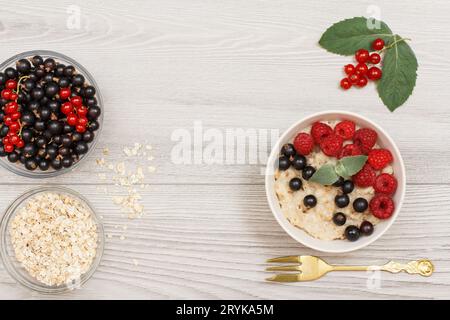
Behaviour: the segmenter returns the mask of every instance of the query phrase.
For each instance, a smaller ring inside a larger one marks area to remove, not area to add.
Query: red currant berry
[[[10,137],[6,136],[8,137],[4,137],[2,140],[2,143],[5,145],[10,144]]]
[[[16,147],[19,148],[23,148],[25,144],[23,140],[21,139],[20,138],[16,144]]]
[[[5,84],[5,88],[10,89],[15,89],[17,86],[17,82],[15,80],[11,79],[7,80]]]
[[[348,78],[349,80],[352,84],[356,84],[358,81],[360,77],[357,73],[355,73],[351,74]]]
[[[17,144],[20,139],[20,137],[16,134],[15,134],[11,136],[9,140],[13,145],[17,145]]]
[[[15,133],[19,131],[20,130],[20,126],[19,122],[15,121],[13,122],[9,125],[9,129],[10,131]]]
[[[356,66],[356,72],[360,75],[365,75],[367,73],[368,69],[367,65],[364,63],[358,63]]]
[[[82,125],[76,125],[75,130],[76,128],[76,131],[80,133],[84,133],[86,131],[86,127]]]
[[[70,114],[73,110],[73,106],[71,102],[66,102],[62,104],[60,108],[61,112],[66,115]]]
[[[69,98],[71,94],[71,92],[70,88],[61,88],[59,94],[60,98],[63,100],[65,100]]]
[[[6,114],[10,114],[14,113],[18,111],[18,104],[15,102],[9,102],[5,105],[5,109],[4,110]]]
[[[11,97],[12,91],[9,89],[3,89],[1,92],[1,96],[3,99],[10,100],[10,95]]]
[[[378,64],[381,60],[381,58],[379,54],[377,53],[372,53],[369,58],[369,61],[373,64]]]
[[[383,48],[385,44],[384,40],[380,38],[378,38],[373,41],[372,46],[373,49],[378,51],[379,50],[383,49]]]
[[[364,76],[360,76],[360,78],[357,83],[358,88],[359,87],[363,87],[367,85],[368,81],[366,77]]]
[[[80,117],[79,119],[78,117],[77,124],[77,125],[86,126],[88,122],[88,121],[86,117]]]
[[[76,107],[78,107],[82,106],[83,101],[81,97],[79,96],[75,96],[70,99],[70,100],[72,104]]]
[[[75,126],[77,123],[78,119],[76,115],[72,113],[67,115],[67,123],[71,126]]]
[[[368,74],[367,75],[370,80],[377,80],[381,78],[382,76],[382,71],[377,67],[372,67],[368,70]]]
[[[12,120],[13,120],[15,121],[20,119],[21,117],[21,113],[19,112],[15,112],[11,114],[11,116]]]
[[[87,115],[88,111],[88,109],[84,106],[80,106],[82,107],[78,107],[77,110],[77,115],[81,117],[83,117]]]
[[[368,61],[369,57],[369,52],[365,49],[360,49],[356,51],[355,56],[356,60],[361,63],[364,63]]]
[[[348,75],[349,75],[355,72],[355,66],[352,64],[348,64],[344,66],[344,72]]]
[[[18,98],[18,94],[14,92],[13,91],[10,95],[9,100],[14,101],[16,101]]]
[[[13,122],[13,121],[10,115],[8,115],[4,117],[3,122],[4,120],[5,125],[9,127]]]
[[[4,151],[8,153],[12,153],[14,150],[14,146],[11,144],[5,144],[4,147]]]
[[[347,78],[345,78],[341,80],[340,83],[341,88],[345,90],[348,90],[352,85],[349,79]]]

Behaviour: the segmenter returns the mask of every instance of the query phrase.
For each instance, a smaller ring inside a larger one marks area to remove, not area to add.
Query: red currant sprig
[[[21,114],[17,100],[18,100],[18,95],[20,88],[20,82],[29,77],[21,77],[18,82],[14,79],[10,79],[5,83],[5,87],[0,94],[2,98],[10,101],[5,104],[4,109],[5,115],[3,119],[3,123],[8,127],[8,131],[6,136],[2,140],[5,152],[9,153],[13,152],[15,148],[23,148],[25,144],[21,137],[21,130],[22,126],[20,122]]]
[[[340,85],[342,89],[347,90],[354,86],[361,87],[365,87],[369,80],[375,81],[382,77],[382,73],[381,69],[375,66],[370,67],[366,64],[378,65],[381,61],[381,57],[379,53],[375,52],[370,53],[368,50],[361,48],[355,52],[355,58],[357,62],[356,66],[352,64],[348,64],[344,66],[344,71],[347,77],[341,80]],[[383,39],[378,38],[373,41],[372,46],[373,49],[381,52],[383,49],[385,44]]]
[[[83,99],[79,96],[74,96],[67,101],[62,104],[60,108],[61,112],[66,115],[66,122],[71,126],[75,126],[75,130],[80,133],[84,133],[88,124],[88,120],[86,116],[89,110],[83,105]],[[69,98],[71,93],[69,89],[64,88],[60,90],[60,97],[64,100]]]

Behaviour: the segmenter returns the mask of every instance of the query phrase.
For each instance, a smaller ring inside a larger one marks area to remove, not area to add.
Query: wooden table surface
[[[378,1],[374,8],[371,1],[335,0],[316,1],[310,0],[248,1],[160,0],[116,2],[108,1],[17,1],[3,4],[0,13],[0,61],[17,53],[35,49],[55,50],[76,59],[94,75],[104,96],[106,113],[101,139],[93,155],[74,172],[47,180],[27,179],[1,168],[0,199],[1,212],[22,192],[42,184],[66,185],[85,194],[103,216],[107,237],[104,257],[95,275],[81,290],[50,298],[79,299],[110,298],[141,299],[254,299],[368,298],[373,299],[450,298],[450,123],[448,82],[450,69],[450,36],[447,30],[450,2],[444,0],[428,1]],[[175,143],[170,136],[180,128],[192,132],[195,121],[200,121],[204,129],[277,129],[281,132],[305,115],[328,109],[341,109],[359,113],[381,124],[398,144],[405,161],[407,172],[407,189],[405,202],[399,218],[388,232],[373,244],[356,252],[344,254],[320,254],[304,247],[289,237],[274,219],[265,199],[263,165],[175,164],[170,157]],[[377,13],[395,32],[410,38],[419,62],[418,80],[413,96],[396,113],[390,113],[381,103],[372,84],[362,90],[340,91],[337,86],[343,66],[351,59],[328,53],[317,45],[320,35],[330,24],[345,18]],[[379,264],[391,259],[402,261],[426,257],[435,261],[436,273],[430,278],[400,274],[382,274],[379,286],[371,286],[371,273],[335,273],[314,282],[282,285],[265,282],[264,261],[270,257],[290,254],[318,254],[333,263]],[[123,147],[136,142],[153,145],[155,173],[146,175],[145,182],[151,186],[141,192],[146,214],[142,218],[129,221],[101,188],[107,187],[119,194],[110,181],[99,180],[98,173],[105,171],[94,164],[105,146],[110,149],[110,160],[121,161]],[[29,291],[15,282],[0,264],[0,299],[49,298]],[[78,9],[80,20],[79,29],[76,23]]]

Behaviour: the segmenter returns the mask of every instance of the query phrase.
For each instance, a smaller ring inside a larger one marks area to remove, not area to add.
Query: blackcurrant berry
[[[16,69],[12,68],[13,67],[9,67],[5,69],[4,73],[8,79],[16,79],[18,77],[18,73],[17,73]]]
[[[302,175],[303,179],[308,180],[313,176],[316,170],[314,167],[310,166],[306,166],[302,171]]]
[[[308,195],[304,197],[303,202],[306,207],[311,208],[315,207],[317,203],[317,200],[315,196],[313,195]]]
[[[27,74],[30,72],[31,68],[31,63],[26,59],[20,59],[20,60],[16,62],[16,67],[17,71],[21,73],[22,74]]]
[[[345,236],[348,240],[353,242],[358,240],[360,236],[360,232],[359,228],[353,225],[349,226],[345,229]]]
[[[44,65],[47,70],[51,71],[56,67],[56,63],[54,59],[52,58],[48,58],[44,61]]]
[[[286,156],[289,157],[293,156],[297,153],[296,152],[294,148],[293,144],[288,143],[288,144],[283,145],[283,147],[281,149],[281,154]],[[91,107],[90,109],[92,109]]]
[[[37,167],[38,166],[36,160],[33,158],[29,158],[25,160],[25,164],[24,164],[26,169],[31,170],[35,170]]]
[[[356,212],[360,212],[361,213],[367,210],[368,206],[368,202],[366,199],[362,198],[358,198],[353,201],[353,207]]]
[[[292,178],[289,183],[289,186],[291,190],[296,191],[301,189],[302,187],[302,180],[298,178]]]
[[[295,155],[292,161],[292,166],[297,170],[303,170],[305,167],[307,163],[307,162],[306,158],[302,155],[296,154],[298,155]]]
[[[97,119],[100,115],[101,113],[101,109],[97,106],[91,106],[88,111],[87,118],[92,121]],[[295,153],[295,150],[294,151]]]
[[[38,55],[35,56],[31,59],[33,66],[38,67],[42,65],[43,65],[44,61],[42,57]]]
[[[42,161],[39,161],[38,165],[40,169],[40,170],[45,171],[47,171],[49,169],[50,165],[49,161],[45,160],[40,160]]]
[[[52,160],[50,164],[53,169],[58,170],[62,168],[62,163],[60,159],[59,158],[56,158],[52,159]]]
[[[72,85],[76,87],[80,87],[84,84],[85,80],[84,76],[80,74],[77,74],[73,76],[72,81]]]
[[[94,96],[96,92],[96,89],[92,86],[90,85],[84,88],[84,96],[88,98],[89,98]]]
[[[338,212],[333,215],[333,221],[337,226],[341,226],[345,224],[346,222],[346,216],[342,212]]]
[[[94,140],[94,136],[95,136],[93,132],[89,131],[86,131],[83,135],[83,141],[88,142],[92,142]]]
[[[45,92],[46,96],[51,98],[55,96],[59,91],[59,87],[58,84],[52,81],[48,83],[47,83],[45,87]]]
[[[350,200],[347,194],[342,194],[344,195],[337,195],[335,198],[335,203],[337,207],[342,208],[347,207],[350,201]]]
[[[70,157],[63,157],[62,162],[62,166],[66,168],[67,168],[71,167],[73,163],[73,159]]]
[[[342,184],[342,191],[344,194],[348,194],[352,192],[354,189],[354,183],[350,180],[345,180]]]
[[[367,236],[372,234],[374,230],[374,227],[372,223],[368,221],[363,221],[360,226],[360,230],[362,234]]]

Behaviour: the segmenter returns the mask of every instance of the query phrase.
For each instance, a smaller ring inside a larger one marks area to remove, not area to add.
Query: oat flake
[[[97,227],[93,219],[91,210],[80,200],[70,195],[51,192],[44,192],[36,195],[27,201],[19,210],[13,219],[9,231],[16,258],[29,273],[33,277],[46,285],[53,286],[72,282],[80,278],[80,276],[88,271],[96,255],[98,238]]]

